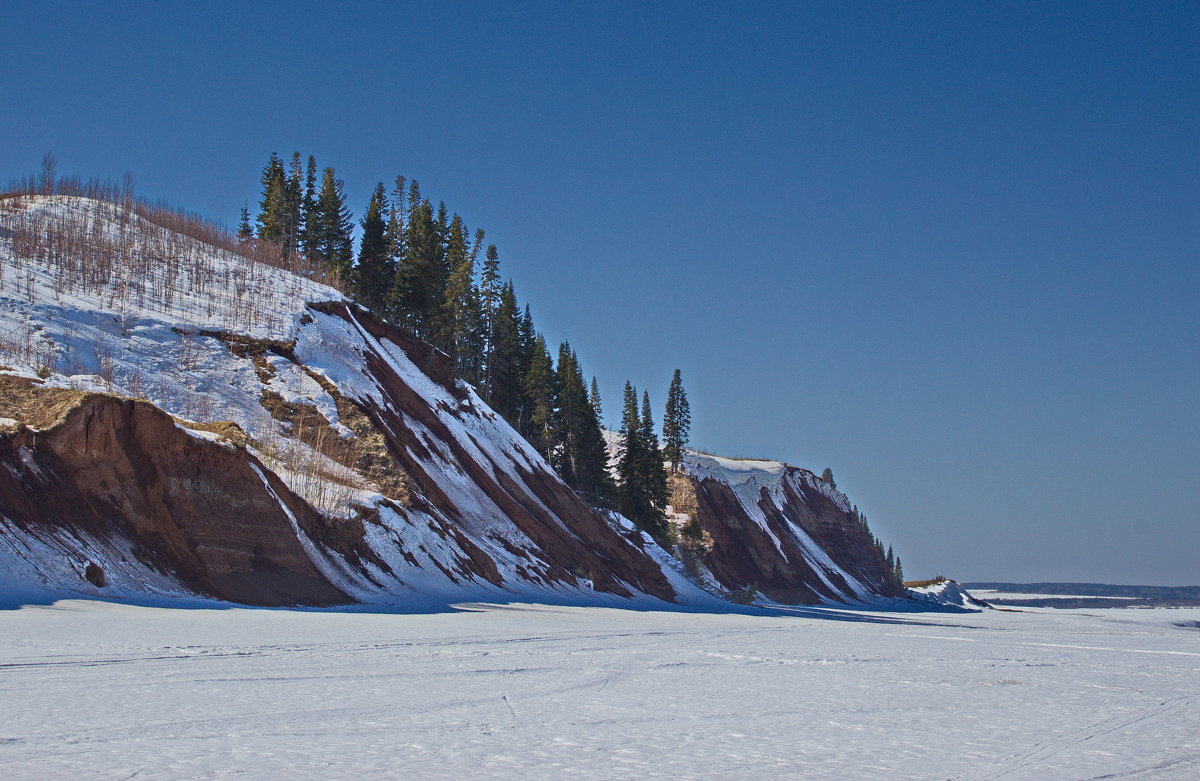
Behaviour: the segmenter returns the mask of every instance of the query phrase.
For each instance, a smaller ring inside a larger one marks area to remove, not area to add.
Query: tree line
[[[665,460],[677,471],[690,430],[690,412],[678,369],[671,382],[660,444],[647,392],[638,408],[635,391],[627,384],[614,479],[608,468],[610,458],[603,434],[601,402],[596,377],[588,384],[577,355],[567,342],[560,343],[555,360],[543,335],[536,330],[528,303],[521,306],[512,281],[502,279],[497,245],[484,243],[484,229],[469,230],[461,216],[423,196],[418,182],[398,175],[389,190],[381,181],[374,188],[361,219],[357,256],[354,252],[354,223],[342,183],[331,166],[319,170],[314,155],[304,161],[297,151],[287,164],[273,152],[260,173],[261,195],[253,223],[248,205],[243,207],[237,235],[241,241],[272,245],[286,261],[302,255],[306,264],[382,318],[403,327],[446,353],[454,362],[458,375],[476,388],[486,403],[499,413],[552,465],[565,482],[594,506],[618,510],[658,539],[667,541]]]

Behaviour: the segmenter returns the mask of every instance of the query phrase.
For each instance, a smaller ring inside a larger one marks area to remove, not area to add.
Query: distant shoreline
[[[1090,583],[1042,582],[1038,583],[968,582],[963,585],[980,599],[996,605],[1018,607],[1050,607],[1064,609],[1138,607],[1200,607],[1200,586],[1154,586]],[[987,591],[997,592],[996,596],[988,596]]]

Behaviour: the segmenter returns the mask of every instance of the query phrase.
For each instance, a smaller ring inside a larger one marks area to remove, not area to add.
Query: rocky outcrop
[[[714,579],[731,592],[752,589],[772,600],[788,604],[856,601],[880,596],[904,597],[904,591],[874,547],[868,534],[846,505],[844,497],[818,480],[810,471],[776,462],[725,459],[690,453],[684,467],[694,484],[698,521],[714,542],[704,561]]]
[[[84,394],[57,424],[43,430],[21,426],[0,432],[0,514],[17,529],[40,539],[69,544],[72,538],[120,539],[136,558],[147,568],[170,576],[193,593],[251,605],[328,605],[349,602],[349,598],[315,568],[297,536],[296,525],[318,530],[322,523],[312,510],[243,448],[206,439],[177,425],[170,416],[148,403],[101,394]],[[102,571],[109,562],[89,563]]]

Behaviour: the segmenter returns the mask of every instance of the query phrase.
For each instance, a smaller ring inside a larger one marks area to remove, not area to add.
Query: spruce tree
[[[894,568],[893,572],[897,583],[903,585],[904,581],[904,575],[900,557],[898,555],[895,559]]]
[[[641,529],[651,534],[655,539],[665,543],[669,534],[663,510],[666,502],[666,476],[654,429],[654,421],[649,405],[648,394],[644,394],[641,412],[639,414],[636,389],[627,381],[625,388],[621,432],[621,449],[617,467],[619,479],[619,505],[622,512]]]
[[[619,451],[617,469],[619,496],[619,507],[622,513],[636,524],[644,514],[640,475],[641,468],[645,460],[641,438],[642,428],[638,410],[636,390],[627,379],[624,388],[621,424],[619,431]]]
[[[245,241],[253,238],[253,231],[249,219],[248,205],[244,205],[241,210],[241,217],[236,235],[239,241]]]
[[[441,314],[448,277],[443,272],[443,253],[431,205],[427,199],[420,199],[418,186],[415,181],[410,184],[409,209],[404,234],[404,251],[397,268],[392,297],[397,310],[397,317],[419,337],[428,338],[432,336]]]
[[[333,167],[328,167],[323,170],[322,182],[310,230],[313,240],[312,259],[324,264],[330,273],[343,284],[351,283],[353,270],[352,217],[346,206],[342,180],[336,179]]]
[[[589,398],[589,402],[598,425],[603,426],[602,403],[598,385],[597,379],[594,375],[591,380]]]
[[[262,194],[260,202],[260,210],[257,220],[257,235],[260,240],[277,244],[282,244],[286,222],[287,203],[284,166],[278,154],[272,152],[261,174]]]
[[[317,166],[315,156],[310,155],[307,160],[304,183],[304,189],[301,202],[301,223],[299,235],[299,244],[302,251],[307,255],[312,253],[313,249],[310,230],[316,209],[317,189],[316,190]]]
[[[651,509],[656,526],[660,523],[665,531],[665,518],[663,512],[667,503],[667,479],[660,443],[656,434],[654,420],[648,392],[643,390],[641,414],[642,438],[645,458],[642,474],[642,478],[647,501]]]
[[[532,359],[523,379],[523,391],[527,407],[530,411],[523,435],[547,461],[553,463],[555,444],[555,421],[556,377],[551,357],[541,334],[536,335]]]
[[[292,257],[301,247],[301,237],[303,216],[303,170],[299,152],[294,152],[283,187],[284,210],[281,241],[281,251],[285,258]]]
[[[460,347],[466,346],[473,302],[474,269],[467,238],[467,229],[461,218],[455,214],[449,227],[445,250],[445,257],[450,270],[447,280],[440,311],[431,340],[433,344],[443,350],[458,362]]]
[[[559,349],[558,376],[559,407],[556,431],[558,446],[560,474],[566,482],[594,506],[612,507],[614,486],[608,470],[608,454],[600,425],[583,380],[584,375],[576,354],[565,341]]]
[[[663,424],[664,457],[672,464],[672,471],[677,473],[681,466],[684,451],[690,432],[690,407],[682,383],[680,370],[676,368],[669,388]]]
[[[836,482],[834,480],[832,472],[830,468],[826,466],[821,476],[821,480],[835,489],[837,488]]]
[[[555,437],[560,446],[556,467],[560,475],[568,485],[578,488],[583,430],[587,424],[586,394],[584,390],[577,360],[568,343],[563,341],[559,348],[557,367],[557,378],[559,389],[559,411],[556,423]]]
[[[483,229],[477,229],[465,266],[466,270],[463,275],[469,277],[463,287],[464,295],[460,300],[457,328],[457,361],[461,378],[479,388],[483,383],[487,332],[480,285],[475,284],[476,263],[485,235]]]
[[[520,326],[521,320],[513,286],[510,281],[501,290],[499,304],[492,322],[491,341],[492,346],[489,364],[489,378],[487,402],[519,430],[523,397],[520,381],[522,370],[520,363]]]
[[[380,311],[393,275],[386,234],[385,215],[390,211],[382,181],[376,185],[361,223],[362,229],[359,254],[354,279],[354,288],[359,301],[373,311]]]

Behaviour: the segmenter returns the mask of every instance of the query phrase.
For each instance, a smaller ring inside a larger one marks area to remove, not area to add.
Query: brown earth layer
[[[197,594],[253,605],[330,605],[351,601],[319,572],[303,549],[281,502],[287,506],[301,527],[317,530],[326,522],[242,448],[198,438],[179,428],[170,416],[146,402],[112,396],[41,389],[30,383],[21,390],[31,402],[46,397],[48,410],[67,405],[57,422],[38,430],[25,427],[0,432],[0,513],[25,532],[68,540],[79,531],[100,539],[124,538],[146,566],[171,575]],[[54,413],[25,417],[29,423],[45,423]],[[11,403],[13,386],[6,381],[2,396]]]

